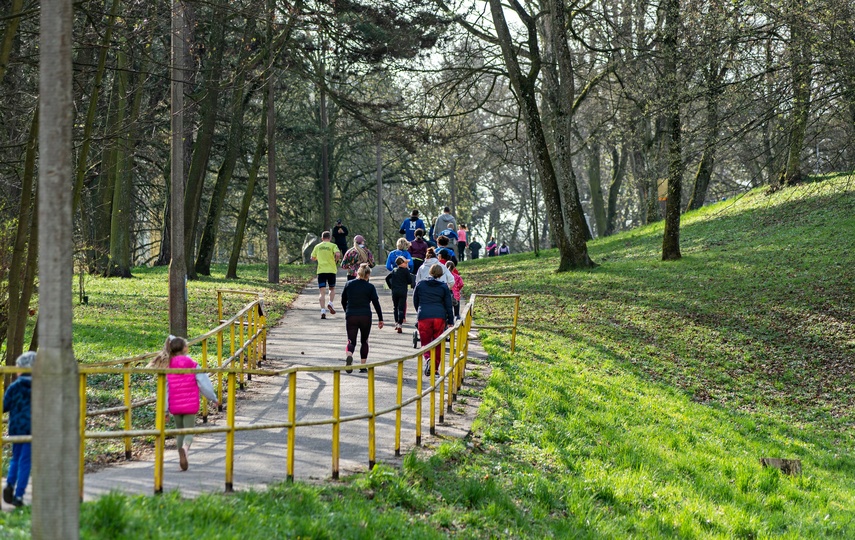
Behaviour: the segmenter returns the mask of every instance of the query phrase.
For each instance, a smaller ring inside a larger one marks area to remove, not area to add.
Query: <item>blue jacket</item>
[[[3,403],[4,411],[9,411],[9,435],[27,435],[31,434],[31,393],[32,377],[29,375],[21,375],[7,388],[4,398]]]
[[[411,243],[415,238],[415,230],[420,229],[425,230],[425,226],[423,220],[418,218],[414,220],[409,217],[402,222],[401,227],[399,232],[402,234],[405,234],[406,239]]]
[[[432,276],[419,282],[414,291],[413,298],[413,304],[417,311],[419,320],[438,318],[445,319],[448,324],[454,324],[454,316],[452,302],[452,293],[444,281],[439,281]]]
[[[412,256],[408,251],[396,250],[391,251],[388,257],[386,262],[386,266],[387,270],[392,271],[396,268],[395,261],[398,256],[402,256],[407,259],[410,272],[413,268]]]
[[[452,229],[448,228],[440,232],[437,236],[445,236],[452,240],[456,243],[458,240],[458,236],[456,232]]]

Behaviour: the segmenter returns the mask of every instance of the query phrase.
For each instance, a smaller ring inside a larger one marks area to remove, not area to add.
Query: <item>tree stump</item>
[[[760,458],[760,462],[763,467],[771,467],[779,469],[783,473],[789,475],[797,475],[801,474],[802,468],[801,461],[796,459],[768,458]]]

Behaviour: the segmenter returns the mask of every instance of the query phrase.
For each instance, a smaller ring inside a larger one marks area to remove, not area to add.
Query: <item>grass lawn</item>
[[[510,355],[508,334],[487,332],[483,337],[492,371],[471,438],[439,445],[433,453],[406,455],[400,470],[382,466],[339,483],[278,485],[267,491],[205,496],[186,502],[176,496],[132,497],[113,495],[82,506],[83,538],[165,538],[200,536],[211,538],[637,538],[855,538],[855,440],[853,434],[855,327],[855,177],[838,176],[768,196],[759,190],[683,216],[681,262],[660,262],[662,223],[590,243],[591,254],[601,265],[592,271],[556,274],[556,252],[525,253],[464,263],[460,268],[469,292],[523,294],[516,354]],[[0,516],[0,537],[28,537],[29,510]],[[759,466],[759,457],[799,458],[804,472],[795,478]],[[507,303],[483,302],[477,309],[491,318],[508,315]]]

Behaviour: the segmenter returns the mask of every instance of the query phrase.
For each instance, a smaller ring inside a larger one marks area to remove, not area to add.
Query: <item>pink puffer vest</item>
[[[167,374],[168,391],[168,409],[171,414],[196,414],[199,409],[199,390],[195,378],[195,374],[190,373],[186,374]],[[190,358],[186,356],[176,356],[171,359],[169,367],[173,369],[193,369],[199,366]]]

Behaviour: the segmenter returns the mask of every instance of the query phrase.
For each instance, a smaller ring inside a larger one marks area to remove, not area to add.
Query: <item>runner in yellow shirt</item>
[[[342,255],[335,243],[331,242],[331,235],[330,231],[323,231],[321,238],[321,242],[314,247],[311,256],[311,260],[318,262],[317,272],[317,276],[319,291],[319,301],[321,309],[321,319],[326,319],[326,313],[335,314],[333,306],[336,278],[337,264],[341,259]],[[327,300],[327,287],[329,290],[329,297]]]

